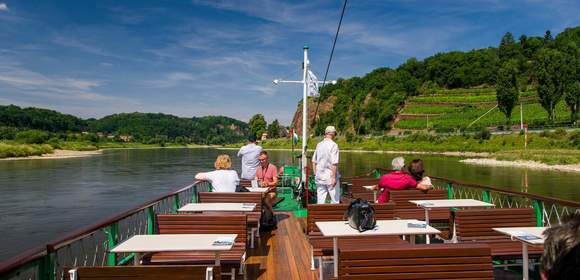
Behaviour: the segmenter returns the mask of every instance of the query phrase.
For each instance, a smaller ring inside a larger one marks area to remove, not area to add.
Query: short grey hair
[[[405,159],[402,157],[397,157],[392,160],[392,169],[395,170],[402,170],[405,165]]]

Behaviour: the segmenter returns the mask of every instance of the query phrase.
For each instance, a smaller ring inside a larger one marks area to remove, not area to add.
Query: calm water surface
[[[34,160],[0,161],[0,237],[0,261],[26,250],[46,243],[67,232],[111,216],[120,211],[128,209],[155,197],[190,183],[195,173],[212,168],[215,157],[222,152],[235,157],[235,150],[196,149],[151,149],[146,150],[121,150],[107,151],[101,155],[83,158],[52,160]],[[422,157],[428,174],[477,183],[493,185],[511,190],[522,191],[524,179],[527,175],[528,192],[580,201],[580,174],[548,171],[540,171],[500,167],[469,166],[458,162],[458,157]],[[343,176],[357,175],[378,167],[388,167],[393,156],[375,153],[342,153],[340,170]],[[277,165],[291,162],[290,152],[271,151],[272,162]],[[239,160],[234,160],[234,168],[239,169]]]

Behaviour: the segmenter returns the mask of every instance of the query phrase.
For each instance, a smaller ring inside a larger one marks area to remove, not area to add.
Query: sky
[[[115,0],[52,1],[46,0],[0,0],[0,105],[11,104],[47,108],[85,118],[96,118],[120,112],[159,112],[185,117],[212,115],[224,115],[246,121],[255,113],[262,113],[269,123],[276,118],[283,124],[289,124],[302,96],[302,87],[296,84],[273,85],[272,79],[301,80],[302,46],[308,43],[313,71],[322,79],[329,56],[342,5],[342,0],[284,1],[264,0],[174,0]],[[396,67],[411,57],[424,58],[439,52],[497,46],[503,33],[511,31],[517,39],[521,34],[540,36],[548,29],[557,34],[567,27],[580,25],[580,1],[556,0],[470,0],[458,1],[436,0],[421,1],[407,0],[350,0],[348,4],[328,78],[333,79],[364,75],[378,67]]]

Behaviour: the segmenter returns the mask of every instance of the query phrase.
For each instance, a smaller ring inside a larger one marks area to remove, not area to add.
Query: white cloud
[[[7,4],[5,3],[0,3],[0,11],[7,11],[9,10]]]
[[[158,88],[168,88],[175,87],[187,81],[193,81],[195,78],[192,74],[184,72],[171,72],[173,73],[166,74],[164,78],[156,80],[151,80],[146,82],[147,85]]]

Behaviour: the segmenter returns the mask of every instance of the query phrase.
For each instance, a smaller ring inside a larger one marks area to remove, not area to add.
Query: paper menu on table
[[[509,233],[514,237],[516,237],[520,239],[528,241],[533,240],[537,240],[542,239],[542,238],[532,234],[522,231],[513,231]]]
[[[226,246],[233,245],[234,243],[234,238],[228,237],[220,237],[215,239],[212,245],[217,246]]]
[[[251,186],[252,188],[256,188],[260,187],[258,185],[258,181],[256,180],[251,180]]]

